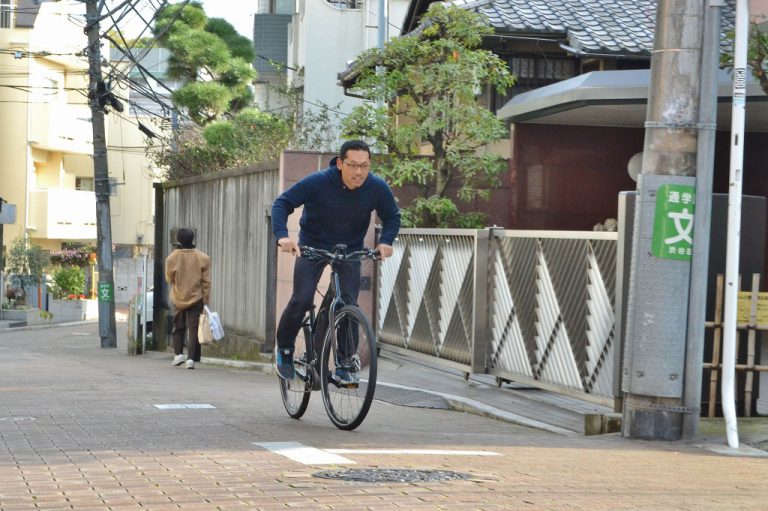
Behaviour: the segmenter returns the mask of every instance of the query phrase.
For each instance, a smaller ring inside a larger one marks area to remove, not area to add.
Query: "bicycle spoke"
[[[278,377],[280,386],[281,394],[284,406],[288,414],[293,418],[298,419],[303,416],[307,408],[313,383],[313,373],[311,368],[303,359],[304,347],[304,343],[303,339],[298,339],[296,344],[295,355],[299,353],[298,357],[294,357],[294,378],[289,380]]]

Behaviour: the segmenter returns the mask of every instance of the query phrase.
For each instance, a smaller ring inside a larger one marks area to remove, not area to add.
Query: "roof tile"
[[[617,54],[650,54],[653,44],[657,0],[452,0],[456,5],[484,14],[495,29],[502,32],[562,33],[572,46],[584,48],[594,52]],[[735,16],[734,0],[727,0],[722,15],[724,32],[732,28]]]

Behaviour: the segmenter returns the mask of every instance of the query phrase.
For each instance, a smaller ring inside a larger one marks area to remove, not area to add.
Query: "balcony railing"
[[[34,146],[43,149],[68,153],[92,154],[93,150],[92,139],[92,126],[90,120],[90,109],[86,106],[65,104],[35,103],[31,105],[30,134],[30,143]]]
[[[34,230],[33,238],[52,239],[81,240],[95,240],[97,236],[96,215],[96,200],[94,192],[55,188],[30,191],[30,223]]]

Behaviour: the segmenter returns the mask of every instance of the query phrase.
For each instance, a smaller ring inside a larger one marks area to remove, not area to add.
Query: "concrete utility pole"
[[[98,0],[86,0],[86,31],[88,38],[89,76],[89,100],[92,116],[94,158],[94,177],[96,201],[98,266],[99,277],[98,288],[99,318],[99,333],[102,348],[116,348],[116,334],[111,226],[110,205],[109,199],[110,193],[104,115],[102,103],[107,92],[104,86],[101,69],[101,50]]]
[[[692,239],[699,118],[699,101],[704,2],[689,0],[668,0],[658,3],[642,169],[638,182],[633,241],[622,388],[625,393],[623,417],[623,435],[634,438],[678,440],[682,433],[682,416],[687,413],[698,414],[699,409],[682,406],[690,275],[693,243]]]

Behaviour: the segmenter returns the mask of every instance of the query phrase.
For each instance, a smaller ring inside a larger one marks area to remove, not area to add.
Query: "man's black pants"
[[[293,293],[288,304],[283,312],[276,333],[278,349],[294,349],[296,336],[301,328],[301,323],[305,314],[311,307],[314,301],[315,290],[325,267],[328,263],[324,261],[311,260],[303,257],[297,257],[295,263],[293,281]],[[359,261],[350,261],[338,265],[338,272],[343,302],[348,305],[356,305],[360,287],[361,266]]]

